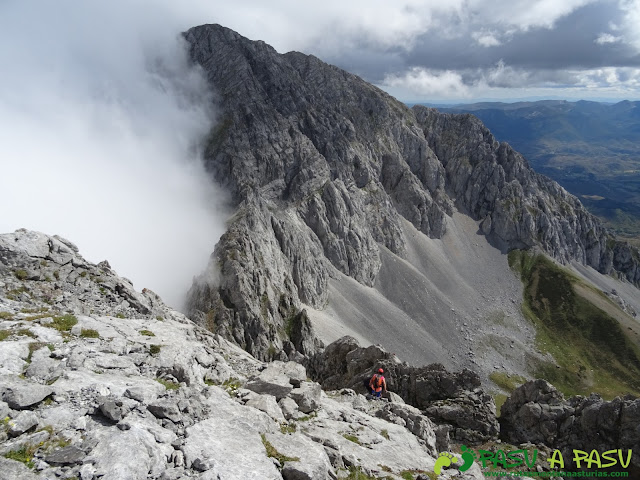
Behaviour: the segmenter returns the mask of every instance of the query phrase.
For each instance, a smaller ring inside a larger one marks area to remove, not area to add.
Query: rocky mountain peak
[[[503,252],[516,248],[538,248],[562,262],[577,261],[604,273],[615,273],[636,284],[640,283],[638,250],[615,240],[577,200],[552,181],[535,173],[523,158],[508,145],[498,143],[481,122],[469,115],[447,115],[422,107],[409,108],[358,77],[314,58],[297,52],[280,54],[264,43],[251,41],[219,25],[202,25],[184,33],[193,60],[203,68],[217,97],[221,113],[206,150],[207,167],[217,181],[229,187],[238,208],[215,251],[211,268],[221,275],[206,275],[191,288],[189,317],[232,340],[261,358],[293,358],[299,351],[289,335],[306,305],[318,311],[331,305],[330,286],[346,276],[366,287],[377,288],[388,252],[392,261],[408,261],[410,228],[429,239],[442,239],[456,212],[478,220],[481,233]],[[434,318],[417,318],[400,303],[399,308],[423,326]],[[313,321],[304,323],[312,335]],[[312,351],[315,342],[305,342]],[[217,276],[219,284],[208,281]]]

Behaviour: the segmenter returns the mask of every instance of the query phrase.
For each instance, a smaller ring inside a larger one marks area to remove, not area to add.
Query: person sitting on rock
[[[372,395],[377,398],[381,397],[383,390],[386,394],[387,389],[385,377],[383,376],[384,370],[381,368],[379,368],[377,373],[373,375],[369,382],[369,387]]]

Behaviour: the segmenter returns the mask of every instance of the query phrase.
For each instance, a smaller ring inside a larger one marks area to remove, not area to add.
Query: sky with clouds
[[[218,22],[254,40],[264,40],[281,52],[296,50],[315,55],[359,75],[405,101],[441,102],[536,97],[640,99],[640,0],[325,0],[321,2],[242,0],[224,2],[217,0],[111,0],[107,3],[90,0],[0,0],[0,189],[0,233],[23,227],[68,237],[93,263],[107,258],[119,273],[133,280],[137,288],[150,287],[178,307],[193,277],[203,269],[224,228],[228,213],[226,195],[211,184],[202,164],[203,140],[216,122],[215,103],[200,72],[189,61],[180,33],[192,26]]]
[[[267,2],[239,1],[220,6],[216,12],[217,22],[230,27],[251,38],[265,40],[279,51],[298,50],[310,53],[360,75],[405,101],[471,101],[483,98],[511,99],[533,97],[551,98],[640,99],[640,0],[453,0],[444,2],[433,0],[354,0],[349,2],[330,0],[315,3],[276,1]]]

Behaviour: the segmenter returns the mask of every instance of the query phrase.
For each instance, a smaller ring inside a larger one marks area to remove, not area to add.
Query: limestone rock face
[[[294,52],[282,56],[263,42],[252,42],[218,25],[207,25],[191,29],[184,35],[190,45],[192,58],[203,67],[214,90],[219,93],[224,114],[206,149],[207,164],[214,177],[230,189],[239,211],[214,252],[214,267],[220,269],[220,285],[205,281],[206,276],[192,287],[190,317],[203,324],[209,320],[214,330],[234,340],[251,352],[266,359],[270,344],[281,350],[290,339],[298,351],[310,356],[314,351],[289,337],[288,321],[300,311],[301,302],[318,308],[327,302],[327,280],[338,271],[369,287],[374,283],[381,265],[379,245],[402,255],[406,246],[399,219],[404,216],[426,235],[438,238],[444,233],[451,204],[444,191],[444,171],[429,148],[422,132],[409,121],[414,117],[407,107],[355,76],[325,64],[314,57]]]
[[[251,41],[219,25],[202,25],[184,33],[193,61],[202,67],[217,98],[220,119],[210,137],[205,151],[206,165],[216,181],[229,188],[237,211],[215,250],[206,273],[193,283],[189,298],[189,317],[262,359],[295,359],[298,353],[310,357],[322,347],[314,339],[314,329],[301,313],[305,305],[321,309],[328,303],[328,281],[343,274],[366,286],[376,285],[385,251],[406,258],[408,243],[402,225],[405,219],[424,235],[440,239],[447,230],[447,222],[456,207],[481,222],[481,230],[500,249],[539,247],[560,261],[576,260],[605,273],[617,271],[633,283],[640,283],[639,253],[626,244],[618,243],[577,200],[552,181],[533,172],[523,158],[506,144],[499,144],[481,122],[469,115],[452,116],[422,107],[409,108],[358,77],[302,53],[279,54],[263,42]]]
[[[102,478],[109,479],[251,478],[256,479],[337,479],[341,468],[351,467],[378,477],[397,476],[407,470],[432,470],[435,462],[434,425],[411,406],[370,401],[350,390],[324,393],[319,384],[309,380],[305,367],[295,362],[262,363],[237,346],[199,326],[163,304],[158,296],[136,292],[110,268],[89,264],[65,241],[33,232],[21,231],[0,237],[0,246],[11,245],[11,256],[0,256],[0,329],[3,333],[1,366],[10,372],[0,376],[0,479]],[[121,292],[110,296],[84,282],[83,271],[103,275],[111,285],[122,285]],[[67,266],[54,283],[45,276]],[[126,298],[137,299],[146,310],[136,310]],[[61,300],[50,303],[48,294],[53,290]],[[86,312],[85,301],[95,312]],[[34,452],[27,459],[24,452]]]
[[[451,440],[467,444],[477,444],[498,438],[500,430],[493,398],[480,389],[480,377],[475,373],[466,369],[459,372],[449,372],[442,365],[436,364],[418,368],[399,362],[394,356],[378,346],[360,347],[356,339],[346,336],[328,345],[326,349],[309,360],[309,370],[313,377],[326,388],[335,388],[339,385],[352,388],[357,392],[365,393],[368,380],[377,369],[382,367],[389,390],[437,424],[447,426]],[[412,409],[408,405],[394,404],[384,418],[400,417],[416,435],[420,436],[420,423],[403,412],[403,408]],[[435,446],[435,433],[432,441]]]
[[[506,440],[515,444],[526,442],[536,443],[559,449],[570,456],[573,448],[587,451],[596,450],[603,452],[609,450],[623,449],[625,456],[627,449],[633,451],[630,470],[632,476],[640,474],[640,456],[636,451],[640,442],[640,432],[638,428],[640,417],[640,399],[629,397],[618,397],[611,401],[604,401],[599,395],[593,394],[588,397],[576,396],[565,399],[561,392],[544,380],[535,380],[518,387],[502,406],[500,421],[503,435]]]
[[[475,219],[482,221],[482,231],[502,249],[538,247],[563,263],[573,260],[592,267],[602,273],[620,272],[628,281],[637,285],[640,281],[640,257],[637,250],[627,243],[616,241],[596,217],[587,212],[579,200],[547,177],[535,173],[524,158],[507,144],[498,142],[480,120],[471,115],[442,114],[433,109],[415,106],[413,110],[429,144],[446,171],[447,184],[459,204]]]

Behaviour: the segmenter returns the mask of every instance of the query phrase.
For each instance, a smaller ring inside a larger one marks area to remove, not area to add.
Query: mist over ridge
[[[180,32],[191,22],[164,4],[151,7],[143,2],[118,2],[107,5],[64,2],[37,2],[27,7],[16,1],[0,5],[0,59],[5,66],[0,83],[0,150],[3,197],[0,219],[0,231],[9,232],[22,227],[70,238],[93,263],[107,258],[115,270],[132,280],[138,290],[148,287],[160,294],[168,303],[179,309],[193,275],[201,270],[224,228],[224,195],[213,186],[201,163],[202,142],[216,121],[212,98],[201,72],[190,64]]]

